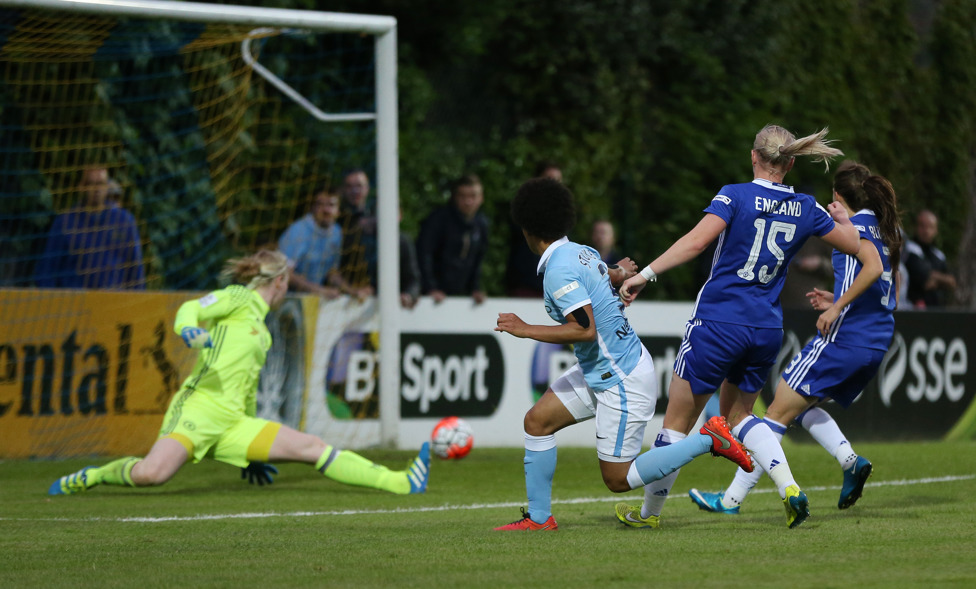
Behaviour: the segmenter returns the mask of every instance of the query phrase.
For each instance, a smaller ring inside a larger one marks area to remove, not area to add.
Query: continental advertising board
[[[0,292],[3,331],[0,337],[0,458],[14,458],[133,454],[147,451],[156,437],[168,403],[192,365],[193,359],[171,328],[176,309],[188,296],[169,293],[131,293],[84,291],[50,291],[5,289]]]
[[[0,296],[0,458],[60,458],[78,456],[145,454],[154,442],[170,400],[192,368],[196,356],[171,329],[178,306],[201,293],[174,293],[3,289]],[[301,429],[311,347],[305,347],[305,334],[312,332],[317,301],[314,297],[292,298],[267,317],[274,344],[260,378],[257,414]]]

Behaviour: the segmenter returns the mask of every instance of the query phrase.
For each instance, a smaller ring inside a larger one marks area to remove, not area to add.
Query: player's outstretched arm
[[[526,323],[516,315],[511,313],[500,313],[497,320],[495,331],[509,333],[517,337],[533,339],[541,342],[563,344],[592,341],[596,340],[596,330],[591,305],[586,305],[575,310],[566,317],[567,323],[559,325],[534,325]]]
[[[628,306],[633,302],[639,293],[650,280],[656,279],[656,274],[651,270],[649,264],[642,272],[631,277],[624,281],[619,290],[619,296],[622,302]]]
[[[862,239],[862,244],[856,256],[862,265],[861,270],[849,288],[821,314],[817,322],[817,329],[822,335],[826,335],[830,328],[839,316],[842,310],[855,299],[862,294],[881,277],[883,270],[883,264],[876,246],[867,239]]]
[[[620,296],[625,305],[629,305],[646,283],[655,279],[657,275],[692,260],[708,247],[727,227],[726,221],[715,214],[707,213],[693,229],[680,238],[662,254],[642,270],[639,275],[629,278],[620,289]]]
[[[212,292],[198,299],[194,299],[184,302],[177,311],[174,323],[174,331],[183,338],[184,342],[188,347],[195,348],[213,347],[208,331],[198,326],[202,323],[225,316],[238,306],[244,303],[246,299],[229,293],[227,289]],[[243,287],[229,287],[238,289],[238,294],[243,291]]]
[[[628,257],[627,256],[608,268],[608,273],[612,286],[619,289],[624,282],[638,272],[638,265]]]
[[[814,289],[806,294],[807,297],[813,309],[819,311],[824,311],[832,305],[834,300],[833,293],[814,287]]]
[[[840,203],[835,201],[829,204],[827,209],[835,224],[835,228],[823,236],[822,239],[836,249],[848,255],[857,255],[860,245],[860,235],[857,229],[853,225],[845,208]]]

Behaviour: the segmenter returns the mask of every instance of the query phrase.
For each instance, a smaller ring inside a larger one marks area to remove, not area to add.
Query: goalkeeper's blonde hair
[[[829,131],[826,127],[817,133],[798,139],[788,130],[777,125],[768,124],[756,135],[753,148],[762,160],[775,167],[780,167],[788,164],[791,159],[798,155],[811,156],[817,161],[823,161],[828,170],[830,158],[843,154],[842,150],[829,146],[831,142],[824,139]]]
[[[236,283],[245,285],[251,289],[267,284],[288,271],[288,259],[281,251],[263,249],[248,257],[230,259],[226,261],[221,276],[230,279]]]

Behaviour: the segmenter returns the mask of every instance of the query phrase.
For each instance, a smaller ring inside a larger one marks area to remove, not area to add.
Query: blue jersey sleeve
[[[815,202],[816,210],[813,215],[813,222],[814,234],[821,237],[833,230],[836,225],[829,213],[825,208],[818,203]]]
[[[726,224],[730,224],[738,209],[738,201],[732,197],[734,192],[727,190],[728,186],[723,186],[710,203],[704,210],[705,213],[715,214],[724,220]]]

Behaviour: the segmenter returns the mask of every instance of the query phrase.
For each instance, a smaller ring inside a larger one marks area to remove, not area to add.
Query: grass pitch
[[[871,444],[855,442],[855,449],[873,461],[875,470],[858,505],[842,512],[836,507],[842,476],[836,462],[817,445],[785,443],[794,473],[811,500],[811,519],[795,530],[786,529],[784,507],[768,479],[763,479],[737,516],[702,513],[687,497],[689,487],[718,491],[732,479],[731,463],[703,455],[682,470],[657,530],[624,528],[613,516],[613,504],[621,499],[640,501],[640,492],[615,496],[603,487],[593,449],[561,448],[556,474],[553,511],[561,529],[552,533],[499,533],[491,528],[518,519],[525,501],[521,450],[477,448],[463,461],[434,461],[429,491],[421,496],[398,496],[335,484],[306,466],[285,464],[272,487],[251,486],[239,478],[239,470],[210,461],[185,467],[167,486],[141,490],[102,486],[77,496],[47,497],[46,490],[54,478],[98,461],[0,461],[0,587],[360,587],[695,587],[972,587],[976,584],[976,442]],[[368,450],[362,454],[391,467],[406,465],[410,453]]]

